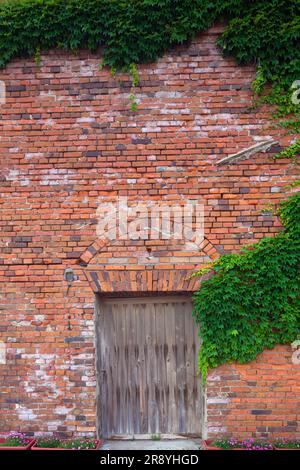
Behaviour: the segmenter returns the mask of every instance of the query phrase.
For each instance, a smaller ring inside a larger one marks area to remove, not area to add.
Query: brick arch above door
[[[176,264],[134,265],[125,265],[121,266],[107,265],[98,265],[94,262],[95,258],[110,241],[97,240],[85,250],[80,257],[79,262],[92,289],[96,293],[104,294],[141,293],[164,293],[195,292],[200,286],[201,281],[199,277],[193,277],[192,274],[198,269],[204,266],[191,260],[187,263]],[[204,258],[211,262],[219,257],[219,253],[208,239],[206,237],[199,246],[199,253],[203,254]]]
[[[192,271],[183,269],[179,270],[169,269],[161,269],[157,268],[147,269],[123,270],[119,269],[110,271],[103,270],[85,270],[85,274],[90,285],[95,293],[110,294],[123,294],[160,293],[196,292],[200,285],[200,279],[197,277],[191,277]]]

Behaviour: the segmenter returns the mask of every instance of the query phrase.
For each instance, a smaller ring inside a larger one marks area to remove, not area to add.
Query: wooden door
[[[99,434],[106,437],[141,434],[178,434],[201,435],[202,407],[201,380],[197,372],[197,362],[199,339],[191,313],[192,307],[190,298],[170,296],[166,297],[128,298],[99,300],[97,304],[97,350]]]

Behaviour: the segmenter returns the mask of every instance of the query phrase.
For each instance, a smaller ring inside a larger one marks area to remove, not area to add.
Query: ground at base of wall
[[[197,450],[202,449],[201,440],[199,439],[175,439],[171,440],[111,440],[105,441],[100,450],[144,450],[148,451],[157,450]]]

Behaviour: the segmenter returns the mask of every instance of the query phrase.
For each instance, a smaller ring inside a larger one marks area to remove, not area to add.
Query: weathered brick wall
[[[207,381],[207,420],[208,424],[207,431],[210,437],[222,434],[236,437],[259,436],[270,437],[292,436],[299,438],[300,434],[299,424],[300,420],[300,366],[293,363],[293,352],[290,346],[279,346],[272,350],[266,351],[258,357],[256,361],[245,365],[232,365],[222,366],[210,372]]]
[[[238,67],[232,59],[223,59],[215,45],[217,27],[200,36],[189,46],[177,48],[156,63],[139,67],[141,81],[135,92],[139,103],[136,114],[129,109],[130,80],[125,74],[113,78],[107,70],[99,71],[99,58],[84,51],[77,56],[55,51],[43,56],[40,68],[31,60],[16,60],[1,71],[0,78],[6,83],[7,101],[1,108],[0,131],[1,185],[1,245],[0,268],[1,294],[1,339],[6,345],[6,364],[0,364],[1,382],[1,430],[58,431],[69,434],[94,433],[95,426],[94,292],[97,288],[90,272],[109,273],[104,289],[126,290],[127,281],[121,282],[120,273],[126,272],[137,291],[155,285],[157,290],[171,290],[175,284],[178,289],[181,273],[206,263],[220,253],[238,250],[243,245],[279,231],[279,222],[269,213],[262,214],[261,209],[287,196],[289,184],[298,177],[295,167],[287,160],[273,161],[271,152],[278,152],[276,146],[269,151],[230,165],[217,166],[216,162],[222,158],[271,137],[286,145],[290,140],[271,126],[268,108],[252,109],[251,82],[256,74],[253,67]],[[218,409],[212,401],[208,404],[209,428],[220,428],[221,432],[244,433],[246,428],[236,426],[241,416],[249,410],[246,432],[268,432],[283,427],[285,432],[294,432],[297,413],[300,369],[291,363],[290,357],[283,348],[275,350],[274,357],[284,357],[281,367],[270,361],[238,367],[236,372],[229,372],[239,379],[208,380],[209,400],[217,399],[229,387],[236,396],[226,396],[227,404]],[[113,194],[147,199],[182,194],[187,197],[202,196],[205,202],[205,244],[182,259],[181,246],[162,241],[129,243],[120,242],[97,248],[96,211],[102,197]],[[282,415],[273,412],[269,428],[265,415],[253,414],[250,410],[275,409],[274,398],[282,405]],[[244,377],[255,375],[256,386],[247,385],[253,406],[245,403]],[[63,275],[67,266],[72,266],[78,278],[69,289]],[[273,385],[266,379],[268,369],[277,385]],[[164,272],[161,283],[155,277],[160,269]]]

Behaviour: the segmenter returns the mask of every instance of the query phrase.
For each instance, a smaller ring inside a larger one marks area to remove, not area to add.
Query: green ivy
[[[255,105],[258,106],[265,103],[274,107],[272,114],[275,121],[278,126],[286,129],[288,134],[296,134],[300,132],[300,105],[293,102],[293,96],[297,91],[292,86],[286,90],[280,82],[274,83],[271,89],[266,88],[267,81],[263,76],[261,70],[257,70],[256,78],[253,82],[253,88],[255,99]],[[299,83],[299,93],[300,91],[300,81]]]
[[[73,449],[83,450],[94,449],[96,445],[95,439],[91,438],[77,438],[69,440],[62,440],[58,438],[53,437],[37,438],[36,447],[40,448],[53,449],[57,448],[75,450]]]
[[[0,67],[6,65],[12,58],[19,57],[38,56],[36,52],[58,47],[74,51],[85,47],[96,53],[99,47],[103,47],[103,65],[108,65],[114,73],[119,69],[131,70],[134,83],[138,83],[134,64],[154,61],[172,47],[194,38],[196,34],[208,28],[218,20],[225,20],[226,27],[217,42],[225,55],[233,55],[240,64],[258,63],[257,77],[254,83],[254,92],[262,93],[267,83],[273,84],[272,92],[268,96],[267,100],[279,107],[282,115],[294,113],[294,117],[287,120],[282,124],[297,133],[300,128],[299,104],[291,108],[288,91],[295,80],[300,80],[300,0],[128,0],[9,0],[0,4]]]
[[[300,34],[300,2],[296,0],[273,0],[267,1],[243,2],[245,7],[242,15],[229,21],[228,25],[218,41],[225,55],[233,55],[240,64],[258,63],[256,78],[253,83],[254,94],[261,97],[256,104],[267,103],[275,107],[273,115],[278,122],[279,126],[286,128],[291,133],[300,133],[300,104],[293,103],[292,96],[297,93],[294,82],[300,79],[300,50],[299,46]],[[271,88],[266,88],[266,84],[272,84]],[[297,86],[300,92],[300,81]]]
[[[281,158],[289,158],[293,160],[295,160],[297,156],[300,156],[300,140],[297,140],[296,142],[277,154],[275,156],[276,159]]]
[[[259,0],[254,2],[247,0],[160,0],[16,0],[0,3],[0,62],[2,66],[15,57],[24,57],[33,55],[38,48],[45,50],[55,47],[61,47],[73,50],[86,47],[93,51],[97,50],[99,46],[105,46],[104,55],[105,63],[111,67],[128,69],[131,64],[153,61],[164,54],[171,47],[191,39],[198,33],[206,29],[219,19],[227,19],[228,25],[218,41],[225,54],[233,54],[240,63],[260,62],[260,66],[267,81],[273,82],[278,80],[289,87],[292,81],[300,77],[299,25],[300,9],[299,0]]]
[[[193,314],[199,326],[199,333],[203,341],[199,357],[199,365],[204,381],[208,370],[221,364],[233,362],[244,363],[253,360],[266,348],[271,349],[277,344],[289,344],[298,337],[300,330],[300,191],[287,200],[281,203],[279,211],[284,230],[271,238],[266,237],[257,243],[243,249],[240,254],[229,254],[221,256],[211,267],[213,274],[209,279],[203,281],[200,289],[194,296],[194,309]]]

